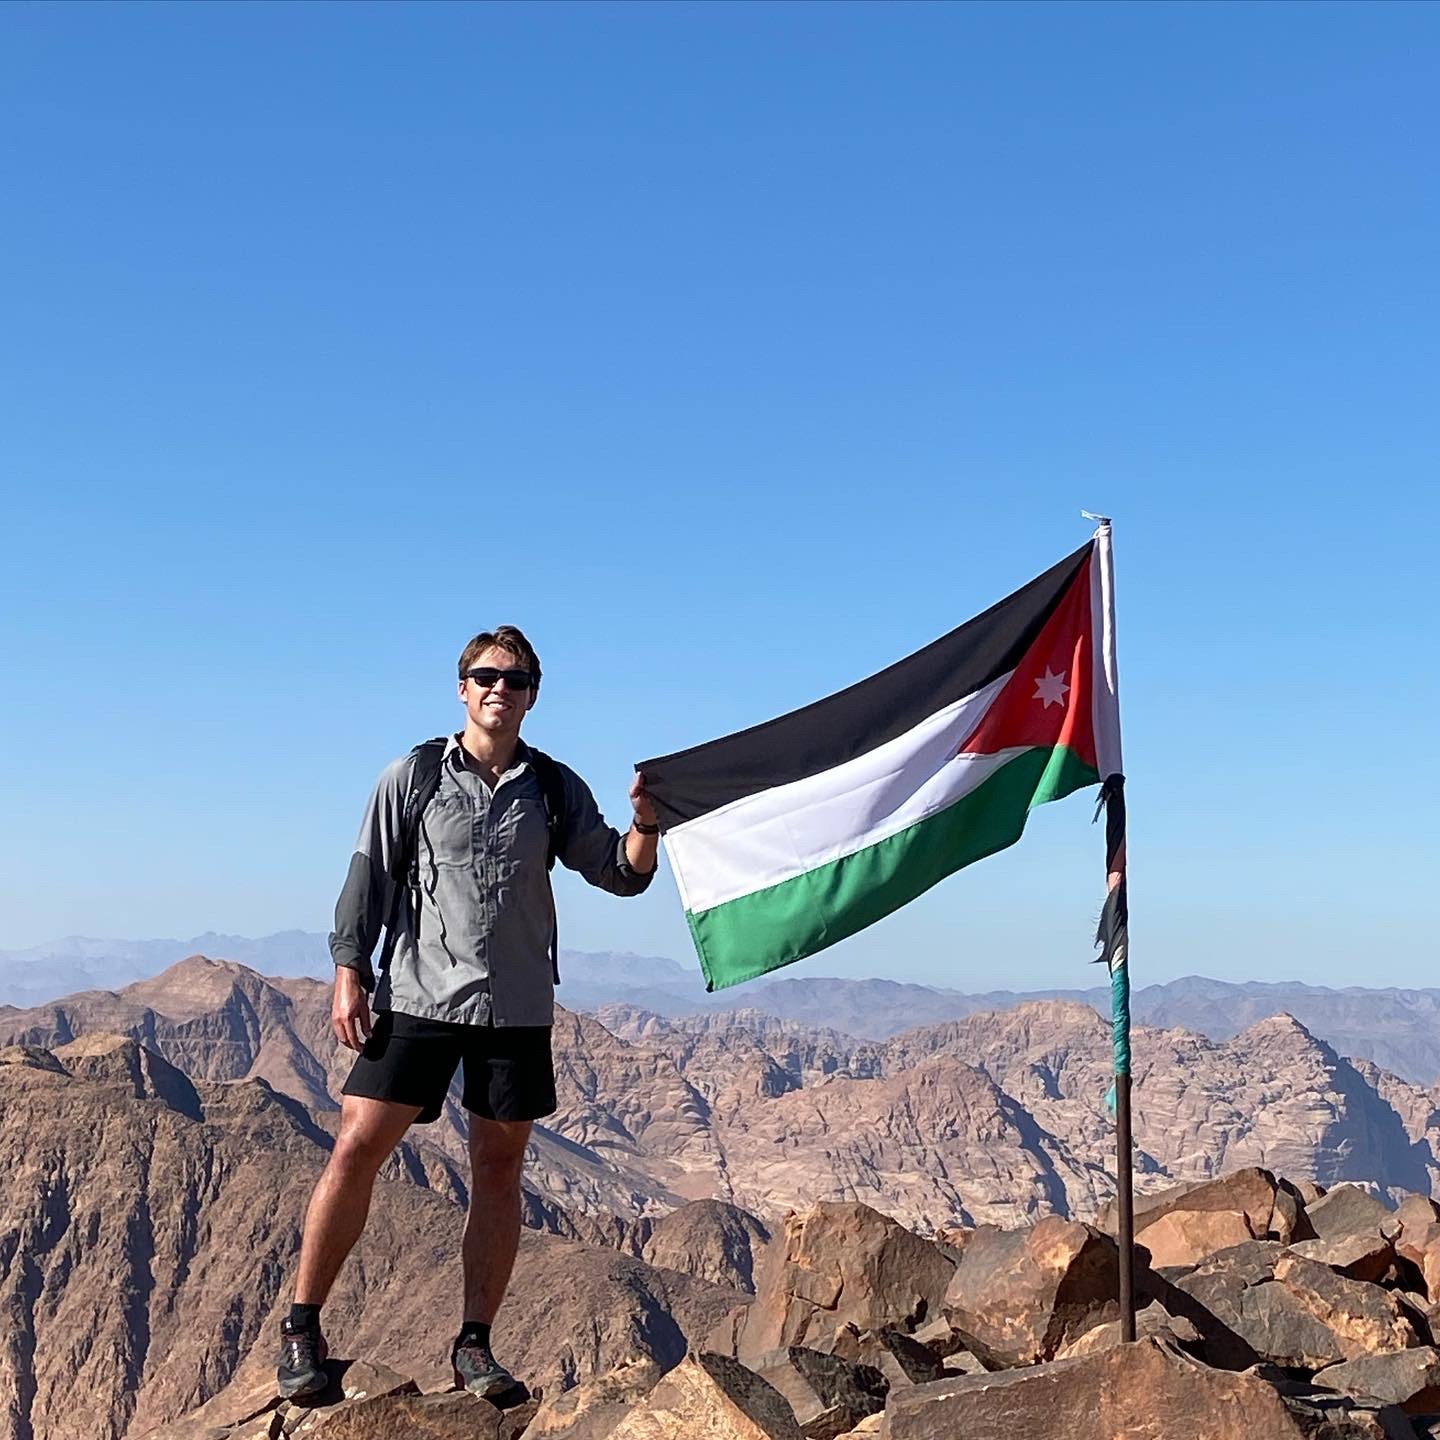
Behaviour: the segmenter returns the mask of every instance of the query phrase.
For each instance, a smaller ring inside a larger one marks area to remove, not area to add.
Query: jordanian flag
[[[989,610],[905,659],[835,695],[740,733],[641,764],[710,990],[733,985],[818,952],[881,919],[956,871],[1019,840],[1031,808],[1120,773],[1107,524],[1088,544]]]

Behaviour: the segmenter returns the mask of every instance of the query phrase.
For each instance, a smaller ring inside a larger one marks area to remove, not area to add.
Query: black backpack
[[[419,828],[422,814],[439,787],[441,765],[449,737],[440,736],[422,743],[409,752],[413,762],[410,784],[403,803],[401,819],[402,843],[394,855],[390,869],[392,900],[387,926],[390,934],[386,950],[390,948],[407,889],[418,883],[417,873]],[[527,745],[527,756],[541,787],[548,833],[546,869],[552,872],[564,834],[566,811],[564,779],[559,764],[546,753]],[[552,927],[551,958],[553,977],[558,984],[558,927]]]

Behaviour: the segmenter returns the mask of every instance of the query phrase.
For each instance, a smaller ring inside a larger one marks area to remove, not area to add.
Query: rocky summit
[[[1165,1195],[1143,1227],[1190,1235],[1197,1253],[1190,1262],[1156,1267],[1143,1247],[1137,1254],[1140,1339],[1119,1342],[1115,1240],[1102,1228],[1054,1217],[1013,1229],[983,1227],[932,1240],[857,1202],[826,1202],[791,1216],[759,1251],[754,1292],[680,1355],[634,1352],[505,1412],[370,1355],[334,1359],[331,1388],[305,1407],[281,1402],[264,1379],[229,1386],[203,1407],[150,1432],[154,1440],[213,1440],[312,1435],[337,1440],[803,1440],[1152,1440],[1159,1435],[1203,1436],[1207,1440],[1419,1440],[1440,1434],[1440,1351],[1434,1343],[1440,1300],[1403,1250],[1435,1246],[1433,1212],[1424,1204],[1373,1212],[1357,1197],[1311,1185],[1308,1201],[1290,1181],[1250,1168]],[[1303,1253],[1311,1206],[1332,1216],[1331,1239],[1364,1242],[1338,1251],[1330,1263]],[[1375,1279],[1356,1280],[1343,1258],[1378,1241],[1392,1261]],[[1243,1232],[1247,1240],[1207,1250],[1201,1236]]]

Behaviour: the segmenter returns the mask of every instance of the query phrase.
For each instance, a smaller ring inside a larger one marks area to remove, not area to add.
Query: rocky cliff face
[[[768,1221],[824,1199],[861,1199],[926,1232],[970,1222],[1014,1224],[1049,1213],[1089,1219],[1111,1195],[1113,1125],[1106,1109],[1111,1063],[1109,1027],[1087,1005],[1057,999],[915,1029],[880,1043],[747,1011],[668,1019],[628,1006],[608,1006],[599,1018],[560,1012],[556,1037],[559,1111],[537,1130],[527,1169],[529,1220],[539,1228],[640,1254],[656,1220],[690,1199],[711,1198],[736,1204]],[[1353,1179],[1430,1193],[1440,1166],[1440,1109],[1435,1095],[1367,1064],[1347,1061],[1289,1017],[1270,1017],[1223,1043],[1181,1030],[1135,1030],[1137,1184],[1142,1193],[1255,1164],[1325,1183]],[[126,1032],[196,1080],[263,1079],[329,1126],[349,1060],[329,1035],[329,987],[309,980],[267,980],[238,965],[196,957],[118,994],[95,992],[4,1018],[0,1040],[54,1047],[96,1030]],[[440,1123],[417,1131],[392,1168],[455,1200],[465,1195],[464,1115],[454,1097]]]
[[[233,1385],[262,1383],[274,1364],[272,1339],[293,1269],[305,1201],[324,1161],[329,1137],[299,1104],[258,1079],[229,1083],[191,1079],[129,1038],[92,1033],[55,1050],[14,1047],[0,1053],[0,1288],[6,1322],[0,1333],[0,1436],[5,1440],[99,1440],[141,1434]],[[531,1234],[503,1317],[502,1348],[541,1383],[560,1388],[639,1355],[673,1365],[691,1333],[703,1334],[741,1294],[592,1246]],[[464,1213],[408,1173],[378,1184],[369,1226],[325,1312],[335,1343],[383,1352],[432,1384],[445,1377],[448,1341],[459,1318],[458,1241]]]

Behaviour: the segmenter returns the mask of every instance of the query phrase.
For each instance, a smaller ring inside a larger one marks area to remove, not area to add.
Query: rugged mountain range
[[[1105,1104],[1111,1059],[1109,1028],[1087,1004],[1052,1000],[917,1028],[880,1041],[745,1010],[672,1019],[626,1004],[557,1018],[559,1112],[537,1130],[527,1172],[530,1239],[506,1323],[529,1374],[562,1385],[644,1352],[669,1363],[749,1285],[752,1252],[788,1211],[859,1199],[926,1234],[976,1223],[1017,1225],[1048,1215],[1093,1218],[1110,1197],[1113,1129]],[[346,1062],[328,1031],[329,986],[309,979],[267,979],[235,963],[192,956],[152,979],[0,1016],[0,1229],[0,1292],[10,1319],[0,1340],[1,1440],[134,1435],[230,1386],[264,1385],[269,1346],[251,1347],[274,1321],[295,1252],[303,1203],[328,1147]],[[1142,1195],[1251,1164],[1329,1185],[1343,1179],[1440,1194],[1440,1097],[1366,1062],[1349,1062],[1290,1016],[1272,1016],[1221,1043],[1182,1029],[1136,1029],[1136,1181]],[[350,1353],[384,1350],[417,1376],[438,1380],[435,1322],[454,1302],[454,1249],[465,1192],[463,1116],[453,1107],[397,1150],[379,1190],[373,1223],[328,1314]],[[77,1386],[106,1403],[79,1413],[67,1400]]]
[[[629,1004],[672,1018],[734,1009],[738,1001],[775,1017],[873,1039],[886,1039],[912,1028],[1049,999],[1077,1001],[1108,1015],[1109,991],[1102,987],[1027,992],[999,991],[977,993],[884,979],[790,976],[752,982],[741,992],[706,993],[697,969],[666,958],[623,953],[564,952],[562,998],[570,1009],[591,1012],[609,1004]],[[1427,1087],[1440,1079],[1440,989],[1337,989],[1294,982],[1238,983],[1189,977],[1136,990],[1131,1013],[1143,1025],[1194,1030],[1216,1041],[1228,1040],[1253,1023],[1279,1013],[1291,1014],[1339,1053],[1371,1061],[1403,1078]],[[258,939],[210,934],[189,940],[113,941],[74,937],[22,951],[0,951],[0,1006],[32,1007],[88,987],[113,989],[153,975],[187,955],[201,953],[239,961],[265,974],[329,979],[332,972],[324,935],[290,930]]]
[[[1113,1129],[1106,1107],[1111,1057],[1109,1027],[1085,1004],[1053,1000],[922,1027],[879,1042],[744,1011],[670,1019],[634,1006],[607,1006],[596,1016],[560,1012],[556,1033],[558,1112],[536,1131],[527,1173],[532,1224],[640,1253],[656,1220],[689,1199],[713,1198],[734,1203],[770,1222],[821,1200],[861,1199],[925,1232],[976,1222],[1015,1224],[1049,1213],[1088,1218],[1111,1196]],[[1429,1193],[1440,1179],[1440,1097],[1365,1062],[1351,1063],[1289,1016],[1265,1018],[1225,1043],[1181,1030],[1136,1029],[1135,1123],[1137,1183],[1142,1192],[1242,1165],[1261,1165],[1328,1184],[1345,1178]],[[116,993],[91,992],[31,1010],[0,1012],[0,1042],[56,1049],[94,1032],[128,1034],[197,1081],[261,1080],[302,1104],[320,1129],[332,1124],[348,1059],[329,1035],[329,988],[316,980],[268,980],[238,964],[195,957]],[[395,1163],[454,1200],[465,1197],[464,1117],[453,1099],[438,1124],[413,1131],[414,1143]]]

